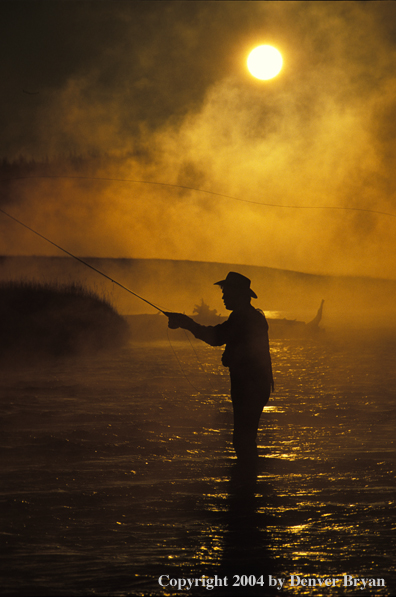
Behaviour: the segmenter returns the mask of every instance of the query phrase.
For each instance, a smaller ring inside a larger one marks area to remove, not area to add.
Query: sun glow
[[[280,71],[283,64],[283,60],[279,51],[275,48],[269,45],[262,45],[255,48],[248,56],[247,65],[250,72],[256,78],[263,80],[267,80],[276,76]]]

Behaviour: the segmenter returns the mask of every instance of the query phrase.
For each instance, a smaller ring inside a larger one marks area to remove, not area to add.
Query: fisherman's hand
[[[189,329],[190,325],[192,321],[191,318],[184,314],[180,313],[170,313],[168,312],[164,314],[169,318],[168,327],[171,329],[183,328],[184,329]]]

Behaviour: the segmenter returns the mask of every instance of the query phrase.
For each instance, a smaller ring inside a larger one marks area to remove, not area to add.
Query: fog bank
[[[84,258],[88,263],[162,309],[192,314],[195,306],[203,300],[220,314],[228,315],[221,300],[221,290],[214,283],[225,278],[229,271],[237,271],[249,277],[259,298],[252,303],[266,312],[269,317],[283,317],[308,321],[314,317],[322,299],[325,300],[322,324],[326,329],[353,326],[364,329],[394,327],[396,323],[394,304],[396,282],[371,278],[319,276],[270,268],[232,264],[168,260],[110,259]],[[80,283],[105,297],[123,314],[148,313],[155,314],[156,310],[77,261],[66,257],[2,257],[0,263],[0,280],[36,280],[53,283]]]

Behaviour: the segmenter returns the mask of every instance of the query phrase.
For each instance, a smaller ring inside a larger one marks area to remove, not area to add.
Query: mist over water
[[[319,274],[372,276],[395,279],[394,253],[395,189],[394,163],[395,79],[393,67],[396,53],[393,3],[263,2],[193,2],[149,3],[102,2],[93,10],[91,2],[36,4],[21,11],[11,3],[5,4],[2,37],[6,88],[2,96],[0,158],[54,165],[58,178],[13,180],[2,174],[0,202],[28,224],[78,254],[106,257],[185,259],[257,265]],[[273,44],[283,54],[284,66],[278,77],[264,83],[249,76],[245,61],[252,48],[264,42]],[[49,254],[51,250],[1,219],[0,254]],[[53,56],[51,61],[42,60],[44,53]],[[184,188],[162,186],[156,183],[179,185]]]
[[[112,2],[38,2],[0,3],[3,89],[0,99],[0,208],[63,248],[80,257],[162,309],[190,313],[201,300],[226,316],[219,289],[213,284],[235,270],[249,277],[259,298],[253,304],[268,314],[309,323],[325,299],[321,334],[294,338],[270,336],[276,391],[263,413],[259,435],[260,467],[256,483],[242,487],[235,473],[228,371],[220,365],[221,352],[169,330],[169,340],[150,342],[136,336],[120,351],[28,365],[18,354],[14,367],[3,368],[0,375],[2,573],[0,591],[4,595],[76,596],[85,595],[208,595],[208,589],[196,586],[190,593],[158,584],[159,577],[179,578],[263,576],[265,586],[217,587],[212,595],[269,595],[268,576],[285,579],[284,595],[368,594],[342,585],[343,575],[383,581],[369,590],[383,596],[396,593],[393,441],[396,329],[395,214],[395,4],[382,2]],[[164,326],[165,317],[147,304],[60,252],[51,244],[0,213],[0,280],[35,281],[55,284],[79,284],[110,301],[122,315],[152,314],[152,328]],[[278,78],[263,84],[249,76],[245,62],[250,49],[263,42],[273,43],[283,54],[284,67]],[[290,576],[337,579],[335,588],[290,587]]]
[[[276,390],[263,412],[258,439],[261,461],[256,485],[242,489],[233,473],[232,417],[227,370],[220,365],[221,349],[214,349],[192,339],[192,346],[170,330],[170,342],[134,343],[110,356],[65,362],[33,369],[2,372],[2,489],[3,575],[1,593],[9,595],[159,595],[208,595],[207,589],[196,587],[189,592],[159,587],[158,577],[191,578],[243,575],[264,575],[265,586],[214,588],[213,595],[269,595],[268,575],[286,578],[287,594],[324,595],[323,588],[290,587],[290,575],[339,579],[331,594],[348,596],[352,590],[341,583],[345,573],[357,578],[383,579],[387,586],[375,588],[375,595],[390,595],[396,587],[396,572],[393,559],[394,489],[393,449],[395,369],[393,359],[396,337],[364,343],[350,335],[347,339],[334,336],[319,340],[280,339],[271,341]]]
[[[278,317],[308,322],[314,318],[322,300],[325,300],[321,326],[329,331],[353,328],[371,332],[393,330],[396,325],[394,302],[396,281],[366,278],[316,275],[240,264],[169,260],[103,259],[84,257],[87,262],[121,284],[166,311],[179,311],[193,314],[194,306],[203,301],[222,316],[228,316],[221,298],[221,291],[214,283],[225,278],[229,271],[237,271],[249,277],[259,298],[253,301],[254,306],[263,310],[271,318],[271,312],[276,312]],[[120,313],[126,315],[144,313],[156,315],[155,309],[77,261],[67,257],[5,257],[0,259],[0,280],[37,280],[47,283],[79,283],[109,300]]]
[[[236,189],[229,187],[231,178],[227,173],[220,182],[209,180],[204,184],[193,160],[185,166],[178,164],[168,165],[164,171],[154,163],[144,167],[118,160],[114,164],[109,157],[100,169],[87,163],[81,170],[71,170],[67,160],[57,166],[55,176],[42,177],[34,175],[10,180],[3,174],[0,181],[0,206],[13,216],[74,254],[108,258],[146,258],[209,261],[271,267],[315,274],[368,276],[395,279],[392,256],[394,251],[393,238],[395,212],[390,204],[378,205],[377,200],[370,203],[342,202],[339,196],[326,198],[322,192],[311,198],[288,197],[281,191],[271,190],[274,184],[253,182],[258,175],[241,173]],[[1,214],[0,253],[8,255],[53,255],[57,253],[52,246]],[[235,177],[235,165],[229,165]]]

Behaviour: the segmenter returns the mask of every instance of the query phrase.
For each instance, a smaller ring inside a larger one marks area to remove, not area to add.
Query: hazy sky
[[[396,68],[396,2],[216,2],[194,1],[168,2],[7,0],[0,3],[1,84],[0,103],[0,156],[12,160],[21,155],[38,160],[72,154],[110,156],[97,176],[180,184],[236,197],[241,201],[170,187],[116,182],[57,180],[14,182],[2,195],[1,206],[69,250],[84,256],[155,257],[254,264],[309,272],[352,274],[395,278],[396,218],[366,211],[321,208],[325,206],[384,212],[396,215]],[[1,216],[0,253],[56,254],[54,249]],[[269,43],[280,49],[285,63],[280,75],[269,81],[258,81],[247,72],[246,58],[255,45]],[[260,206],[250,201],[298,208]]]

